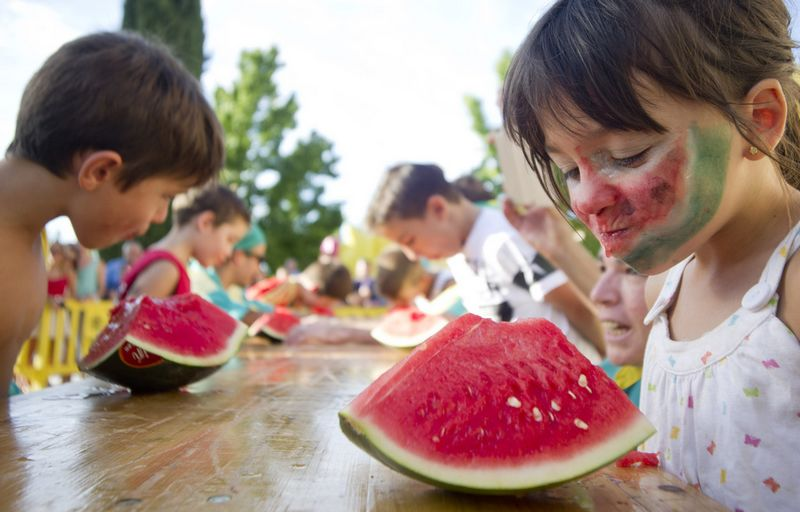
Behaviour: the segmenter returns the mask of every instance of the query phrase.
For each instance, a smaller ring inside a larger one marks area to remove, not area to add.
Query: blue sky
[[[474,167],[483,157],[482,143],[472,131],[463,98],[468,94],[483,98],[490,120],[500,123],[495,101],[498,86],[495,65],[503,50],[516,48],[547,4],[543,1],[444,0],[435,2],[416,0],[397,2],[369,0],[207,0],[203,2],[208,60],[202,82],[210,99],[216,86],[227,86],[236,78],[238,56],[243,49],[278,47],[285,66],[276,76],[282,93],[296,92],[299,103],[299,136],[314,129],[334,143],[340,177],[327,183],[326,199],[343,201],[346,220],[361,225],[368,201],[380,175],[389,165],[405,160],[437,162],[452,179]],[[4,26],[4,37],[0,39],[0,143],[5,147],[12,137],[18,105],[25,83],[51,52],[70,39],[89,32],[119,29],[122,17],[122,1],[102,0],[39,1],[0,0],[0,26]],[[67,239],[74,237],[67,223],[60,220],[48,226],[51,236]]]

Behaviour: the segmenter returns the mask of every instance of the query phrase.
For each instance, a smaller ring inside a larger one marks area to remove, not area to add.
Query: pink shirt
[[[166,260],[173,264],[179,271],[179,280],[171,295],[190,293],[191,289],[190,279],[184,264],[174,256],[171,252],[157,249],[151,249],[146,251],[126,273],[122,279],[120,290],[120,300],[125,299],[128,292],[129,288],[141,273],[152,264],[161,260]]]

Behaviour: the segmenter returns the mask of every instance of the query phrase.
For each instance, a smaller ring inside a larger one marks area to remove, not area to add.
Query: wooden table
[[[713,511],[726,509],[675,478],[656,469],[620,469],[609,466],[581,480],[522,497],[483,497],[458,494],[436,489],[393,472],[352,445],[339,430],[337,412],[369,382],[403,356],[403,352],[377,347],[337,347],[278,348],[248,347],[221,371],[185,391],[133,397],[125,391],[92,379],[68,384],[9,400],[0,427],[0,509],[25,511],[94,510],[379,511],[486,511],[529,510],[579,511],[644,510]]]

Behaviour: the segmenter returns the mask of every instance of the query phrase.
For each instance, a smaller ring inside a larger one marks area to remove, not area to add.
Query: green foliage
[[[200,78],[205,57],[203,52],[204,38],[204,30],[201,9],[200,0],[125,0],[124,7],[122,29],[134,31],[163,43],[169,47],[195,77]]]
[[[267,235],[268,243],[267,260],[271,268],[278,268],[288,257],[294,257],[302,267],[316,259],[321,240],[341,225],[342,217],[339,204],[322,204],[325,178],[337,178],[332,143],[314,131],[306,138],[291,137],[293,144],[288,139],[296,125],[295,116],[299,106],[294,95],[282,98],[273,77],[282,65],[278,59],[278,50],[274,47],[267,51],[246,51],[241,54],[238,79],[229,89],[218,88],[215,93],[216,111],[226,135],[226,163],[221,177],[222,181],[235,187],[247,203]]]
[[[195,77],[200,78],[205,57],[203,52],[204,40],[204,29],[201,11],[200,0],[124,0],[122,29],[137,32],[149,38],[156,40],[170,48],[173,53]],[[151,226],[145,235],[137,239],[146,247],[163,238],[171,228],[171,210],[166,221],[161,224]],[[121,256],[121,243],[100,251],[105,260]]]

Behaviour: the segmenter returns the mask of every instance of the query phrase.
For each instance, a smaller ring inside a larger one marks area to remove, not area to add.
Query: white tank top
[[[645,323],[653,322],[645,353],[640,408],[655,426],[658,432],[643,445],[645,451],[658,452],[662,467],[734,510],[743,512],[800,510],[800,342],[793,333],[776,315],[779,297],[777,292],[787,260],[800,246],[800,227],[798,223],[771,256],[758,282],[743,296],[740,308],[719,325],[696,340],[686,342],[671,340],[666,312],[674,300],[683,272],[691,257],[671,269],[655,304],[645,319]],[[700,306],[695,314],[704,314]]]

